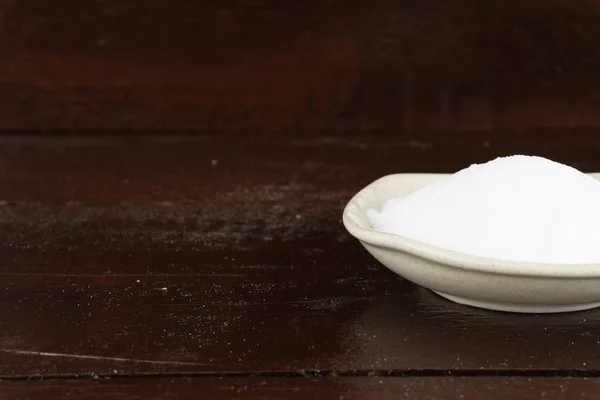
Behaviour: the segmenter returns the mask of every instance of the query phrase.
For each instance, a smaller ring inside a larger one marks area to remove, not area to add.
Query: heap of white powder
[[[570,264],[583,264],[600,263],[600,182],[574,168],[539,157],[527,156],[510,156],[496,159],[484,164],[473,165],[402,198],[394,198],[385,202],[381,211],[372,209],[366,211],[374,230],[399,235],[442,248],[468,254],[505,260],[545,263]]]

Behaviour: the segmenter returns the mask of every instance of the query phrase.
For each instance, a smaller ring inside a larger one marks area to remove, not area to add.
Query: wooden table
[[[600,310],[560,315],[512,315],[458,306],[403,280],[375,262],[341,226],[341,209],[355,192],[374,179],[393,172],[449,172],[502,155],[525,153],[542,155],[588,171],[600,171],[600,23],[600,8],[593,2],[447,0],[443,1],[195,0],[0,0],[0,399],[398,399],[594,399],[600,396]]]
[[[3,281],[0,297],[0,377],[0,392],[7,398],[107,398],[198,398],[384,399],[399,398],[595,398],[599,394],[600,310],[558,315],[519,315],[491,312],[453,304],[402,279],[377,263],[344,229],[340,221],[343,205],[355,191],[378,176],[395,171],[451,171],[472,162],[510,153],[533,152],[589,169],[599,169],[600,143],[581,131],[573,141],[551,131],[529,134],[474,132],[456,137],[431,134],[430,138],[401,138],[396,135],[346,134],[342,136],[284,136],[260,133],[231,137],[222,134],[113,136],[101,134],[82,136],[6,135],[0,138],[3,201],[0,207],[0,272]]]

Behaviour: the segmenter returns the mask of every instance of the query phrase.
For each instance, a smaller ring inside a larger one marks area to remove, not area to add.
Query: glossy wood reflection
[[[563,375],[598,370],[599,310],[561,315],[520,315],[489,312],[452,304],[400,278],[378,264],[344,230],[339,219],[346,200],[367,181],[394,170],[446,170],[468,165],[477,157],[532,150],[599,171],[594,132],[578,132],[565,141],[566,132],[547,132],[523,136],[521,132],[486,134],[484,143],[465,135],[462,141],[431,133],[426,142],[386,136],[355,135],[351,138],[324,137],[279,139],[267,134],[249,135],[235,142],[216,136],[166,138],[160,136],[125,138],[98,136],[89,138],[20,136],[3,138],[0,157],[4,201],[0,207],[0,273],[4,283],[0,298],[3,328],[0,334],[0,373],[4,377],[67,374],[122,374],[187,372],[328,371],[375,373],[414,370],[457,371],[554,371]]]
[[[262,257],[262,265],[246,261],[243,253],[175,250],[153,250],[140,257],[148,243],[131,248],[124,234],[122,251],[105,249],[111,245],[100,239],[94,251],[78,242],[66,241],[65,245],[78,249],[89,257],[86,266],[48,249],[42,250],[45,258],[30,260],[30,273],[14,272],[4,266],[2,305],[5,327],[1,333],[0,372],[4,375],[61,374],[84,374],[91,370],[99,374],[153,372],[347,370],[378,371],[419,369],[466,370],[577,370],[598,369],[599,311],[551,316],[510,315],[466,308],[448,302],[385,271],[365,255],[352,250],[357,245],[349,240],[343,246],[327,240],[320,241],[331,250],[327,256],[296,249],[291,244],[272,242],[268,245],[273,251]],[[3,251],[3,257],[27,266],[15,251]],[[73,263],[78,272],[70,274],[63,264]],[[256,256],[264,245],[245,250]],[[69,234],[54,228],[54,234],[65,237]],[[42,262],[44,273],[34,272]],[[298,254],[302,261],[292,261]],[[131,257],[139,262],[125,261]]]
[[[205,398],[252,400],[275,398],[279,399],[302,400],[309,398],[344,400],[380,400],[425,398],[454,400],[465,399],[488,400],[518,398],[529,398],[558,400],[567,399],[596,399],[600,390],[599,379],[551,378],[415,378],[347,378],[343,379],[273,378],[255,377],[251,378],[140,379],[119,379],[87,381],[74,381],[12,382],[0,383],[0,393],[10,398],[28,400],[67,397],[71,399],[96,399],[111,400],[130,399],[137,396],[149,400],[169,398],[186,399],[197,399],[200,392]]]

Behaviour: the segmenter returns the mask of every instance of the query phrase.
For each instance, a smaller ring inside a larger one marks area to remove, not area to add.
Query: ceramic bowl
[[[370,208],[380,208],[388,198],[404,196],[448,175],[442,174],[395,174],[383,177],[370,184],[354,196],[346,206],[343,215],[343,222],[347,230],[381,263],[399,275],[454,302],[481,308],[510,312],[533,313],[551,313],[583,310],[600,306],[600,264],[584,265],[549,264],[507,261],[469,255],[436,247],[401,236],[375,231],[371,226],[365,211]],[[600,181],[600,173],[589,174]]]

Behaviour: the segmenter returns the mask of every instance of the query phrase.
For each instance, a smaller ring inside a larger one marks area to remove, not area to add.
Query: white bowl
[[[372,229],[365,211],[370,208],[380,208],[387,199],[406,195],[448,175],[442,174],[395,174],[380,178],[363,189],[350,200],[343,213],[343,222],[347,230],[381,263],[404,278],[429,289],[452,301],[481,308],[511,312],[534,313],[551,313],[583,310],[600,306],[600,264],[575,265],[516,262],[474,256],[439,248],[401,236],[379,232]],[[600,173],[589,174],[600,181]]]

